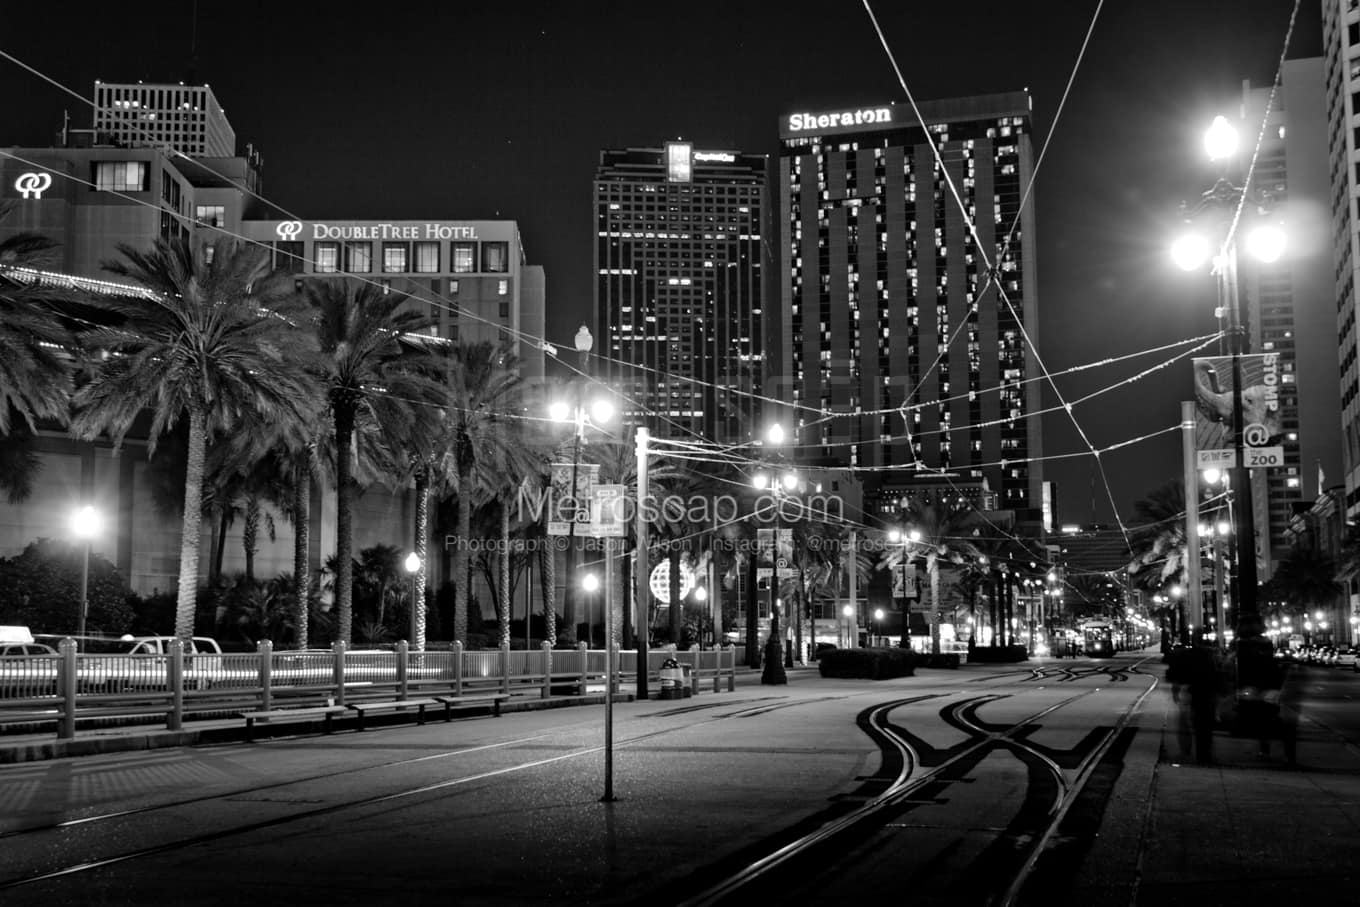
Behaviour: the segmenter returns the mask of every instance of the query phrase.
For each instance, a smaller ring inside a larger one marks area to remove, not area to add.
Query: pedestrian
[[[1256,615],[1240,620],[1236,645],[1237,675],[1237,714],[1241,730],[1257,738],[1259,756],[1268,757],[1270,753],[1270,741],[1273,736],[1281,736],[1287,761],[1293,763],[1295,752],[1292,728],[1286,728],[1279,714],[1284,677],[1280,665],[1274,657],[1273,647],[1264,634],[1264,622]]]
[[[1194,713],[1191,686],[1194,670],[1191,662],[1193,657],[1190,648],[1183,646],[1174,646],[1167,654],[1167,667],[1166,678],[1172,685],[1173,698],[1177,707],[1177,719],[1176,732],[1178,751],[1177,762],[1184,763],[1190,762],[1194,754],[1192,742],[1194,738]]]

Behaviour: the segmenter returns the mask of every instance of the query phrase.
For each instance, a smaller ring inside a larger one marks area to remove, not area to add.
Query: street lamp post
[[[781,494],[793,490],[799,481],[797,475],[791,472],[775,477],[760,471],[753,478],[753,485],[760,490],[770,489],[775,515],[774,539],[770,581],[771,622],[762,671],[761,683],[769,685],[787,684],[780,623],[779,572],[781,523]],[[782,437],[782,430],[771,429],[771,438]],[[748,626],[748,633],[753,631]]]
[[[575,544],[577,517],[584,502],[578,501],[580,458],[586,427],[601,427],[613,419],[614,404],[606,397],[595,398],[588,406],[584,403],[582,387],[578,384],[575,405],[562,401],[556,401],[549,406],[549,415],[555,422],[573,422],[573,446],[570,495],[572,502],[568,529],[567,564],[568,581],[565,586],[564,616],[574,635],[577,628],[577,610],[575,606],[575,586],[571,578],[576,569],[576,548]],[[582,353],[582,363],[586,362],[592,342],[588,329],[583,325],[576,335],[577,350]]]
[[[1219,251],[1213,262],[1213,272],[1217,278],[1220,314],[1226,315],[1232,362],[1233,485],[1237,491],[1232,500],[1236,536],[1236,568],[1232,596],[1236,609],[1240,637],[1243,624],[1255,628],[1259,619],[1254,520],[1249,468],[1244,457],[1245,422],[1243,401],[1242,356],[1246,349],[1246,333],[1239,311],[1237,253],[1235,222],[1219,244]],[[1211,207],[1238,207],[1251,196],[1249,186],[1236,186],[1225,176],[1219,178],[1189,214],[1197,214]],[[1228,159],[1236,152],[1236,130],[1221,116],[1216,118],[1205,136],[1205,146],[1211,160]],[[1248,248],[1260,261],[1275,261],[1283,251],[1284,237],[1276,228],[1261,225],[1247,239]],[[1186,234],[1177,241],[1171,252],[1178,265],[1187,270],[1196,270],[1208,256],[1210,245],[1201,237]],[[1257,204],[1263,211],[1270,199],[1258,196]]]
[[[88,589],[89,567],[92,539],[99,533],[102,521],[99,513],[92,506],[85,506],[74,513],[71,526],[74,535],[83,541],[82,552],[82,565],[79,592],[79,605],[76,636],[78,641],[85,635],[88,606]]]
[[[880,608],[874,610],[875,630],[875,645],[881,645],[881,626],[884,615],[884,611]]]
[[[905,646],[910,646],[910,622],[909,618],[910,610],[909,597],[907,593],[907,579],[909,575],[911,544],[920,542],[921,536],[920,530],[914,529],[907,530],[895,529],[890,529],[888,535],[890,543],[901,543],[902,553],[899,565],[901,572],[901,583],[903,592],[902,601],[902,638],[899,642]],[[921,594],[919,588],[916,590],[918,599]]]

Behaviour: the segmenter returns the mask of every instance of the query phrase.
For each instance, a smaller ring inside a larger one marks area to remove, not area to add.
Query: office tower
[[[1286,254],[1268,264],[1247,255],[1239,255],[1239,302],[1250,352],[1280,353],[1280,419],[1284,466],[1251,470],[1258,559],[1264,566],[1263,578],[1269,577],[1291,548],[1288,531],[1295,512],[1322,493],[1319,482],[1339,482],[1341,461],[1338,376],[1336,361],[1336,313],[1326,207],[1330,192],[1322,58],[1287,60],[1280,84],[1275,90],[1269,118],[1262,121],[1273,89],[1244,83],[1240,136],[1244,169],[1247,153],[1256,152],[1249,195],[1265,204],[1265,215],[1250,209],[1248,213],[1283,225],[1287,238]]]
[[[1331,234],[1334,262],[1332,273],[1339,357],[1343,476],[1345,492],[1344,516],[1348,521],[1360,517],[1360,334],[1357,330],[1357,280],[1360,276],[1360,213],[1357,209],[1357,199],[1360,195],[1360,135],[1352,124],[1355,115],[1360,112],[1360,72],[1355,71],[1353,59],[1360,50],[1360,9],[1347,0],[1322,0],[1325,98],[1329,141]]]
[[[697,149],[691,143],[676,141],[662,147],[603,151],[594,182],[596,228],[594,285],[596,374],[619,392],[626,415],[661,436],[699,437],[724,444],[748,440],[758,411],[749,392],[759,391],[764,377],[766,320],[764,252],[767,236],[767,156]]]
[[[235,156],[236,135],[210,87],[173,84],[112,83],[96,82],[94,131],[125,147],[155,147],[173,150],[191,157],[226,158]]]
[[[924,128],[910,106],[852,105],[843,110],[790,113],[780,122],[779,215],[786,229],[780,245],[780,392],[799,424],[798,449],[804,461],[864,469],[866,510],[890,513],[900,506],[901,488],[918,469],[946,471],[998,495],[998,506],[1037,526],[1042,478],[1037,361],[1028,341],[1036,339],[1034,200],[1021,205],[1033,168],[1030,98],[1025,91],[921,103]]]

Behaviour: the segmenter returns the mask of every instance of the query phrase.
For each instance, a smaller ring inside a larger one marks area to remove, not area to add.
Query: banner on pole
[[[625,536],[626,500],[626,486],[622,484],[598,484],[592,488],[590,534],[598,538],[621,538]]]
[[[1242,443],[1246,467],[1262,467],[1283,465],[1281,402],[1285,386],[1291,383],[1293,377],[1279,353],[1267,352],[1236,356],[1241,373]],[[1236,465],[1237,436],[1234,427],[1235,382],[1233,356],[1196,357],[1193,361],[1196,411],[1195,442],[1198,468],[1229,468]]]
[[[550,496],[548,509],[547,534],[551,536],[565,536],[571,534],[571,524],[576,522],[580,534],[585,535],[592,520],[591,506],[593,489],[599,469],[598,464],[578,463],[554,463],[551,467]],[[575,490],[571,487],[573,471],[576,476]]]

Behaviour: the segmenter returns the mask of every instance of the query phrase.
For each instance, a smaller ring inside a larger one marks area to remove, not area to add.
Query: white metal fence
[[[177,640],[168,655],[79,653],[73,640],[63,640],[58,655],[0,656],[0,733],[21,726],[55,723],[59,739],[73,738],[78,720],[139,717],[163,720],[170,730],[182,729],[184,718],[295,706],[405,698],[442,693],[460,695],[491,692],[543,697],[584,694],[590,684],[604,684],[607,652],[585,648],[524,650],[465,650],[456,643],[451,651],[410,651],[403,642],[393,651],[353,650],[339,642],[330,650],[276,651],[265,641],[255,653],[185,654]],[[648,683],[657,679],[669,658],[684,666],[694,692],[710,680],[714,691],[735,689],[736,649],[731,646],[716,650],[676,651],[670,647],[648,650]],[[615,684],[638,682],[638,654],[634,651],[616,651]]]

